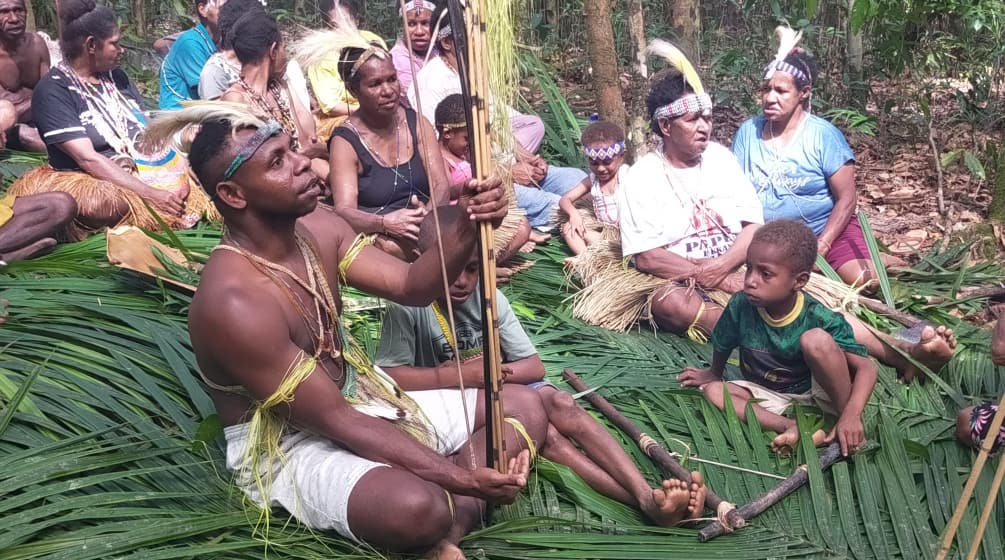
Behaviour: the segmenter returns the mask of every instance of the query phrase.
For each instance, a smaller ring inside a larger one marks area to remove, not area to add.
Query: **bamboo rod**
[[[967,560],[974,560],[978,553],[990,517],[1005,475],[1005,459],[999,459],[999,461],[991,487],[989,494],[986,499],[985,503],[974,538],[967,556]],[[996,439],[998,434],[994,434]]]
[[[503,407],[501,395],[502,379],[502,366],[500,346],[493,227],[489,222],[480,222],[478,227],[481,276],[480,288],[483,300],[482,320],[484,353],[486,429],[487,445],[487,466],[496,468],[501,472],[507,471]],[[462,53],[466,58],[466,81],[470,107],[470,131],[472,154],[472,174],[478,181],[485,181],[490,177],[492,168],[490,117],[488,113],[488,85],[484,13],[486,9],[485,0],[469,2],[463,12],[464,21],[466,52]],[[450,14],[453,21],[454,15],[460,13],[456,1]],[[461,26],[452,21],[455,30]]]
[[[809,476],[807,467],[804,463],[798,467],[792,475],[781,482],[774,488],[749,503],[739,507],[737,511],[740,517],[746,521],[753,519],[786,497],[806,484]],[[834,442],[821,453],[819,460],[821,470],[825,470],[842,457],[840,443]],[[718,520],[700,529],[698,538],[700,542],[706,542],[727,532],[725,528]]]
[[[598,393],[592,392],[582,379],[570,369],[564,369],[563,376],[572,388],[579,393],[583,393],[586,400],[620,429],[633,439],[646,454],[656,463],[675,477],[686,482],[691,483],[691,473],[686,469],[668,452],[660,446]],[[726,515],[726,519],[731,529],[737,529],[745,526],[745,520],[736,509],[731,509]],[[718,512],[721,504],[726,503],[713,491],[707,488],[705,505],[713,511]]]
[[[984,467],[990,452],[991,446],[998,434],[1005,416],[1005,395],[1003,395],[996,413],[992,420],[986,436],[981,444],[978,455],[953,514],[944,534],[936,560],[944,560],[949,551],[970,499],[973,493],[980,475]]]

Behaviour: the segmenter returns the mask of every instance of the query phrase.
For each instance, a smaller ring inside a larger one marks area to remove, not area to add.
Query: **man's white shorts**
[[[795,402],[805,405],[815,404],[827,414],[836,415],[835,411],[828,395],[814,380],[811,385],[810,391],[802,394],[782,393],[776,392],[750,381],[742,380],[733,380],[728,383],[744,388],[752,394],[753,398],[758,400],[757,404],[766,410],[775,414],[782,415],[791,404]]]
[[[364,459],[340,447],[329,439],[298,431],[293,431],[282,438],[280,446],[286,456],[286,463],[276,467],[270,492],[270,505],[283,507],[301,522],[315,530],[333,530],[345,537],[357,540],[348,523],[348,501],[355,485],[370,470],[389,465]],[[435,450],[444,456],[456,453],[469,439],[467,426],[473,423],[477,400],[477,390],[467,389],[463,394],[458,390],[435,390],[407,392],[420,407],[435,431]],[[225,428],[228,470],[236,471],[244,454],[247,439],[248,423]],[[255,485],[237,481],[249,498],[261,506],[262,501]],[[467,402],[468,422],[464,420],[462,398]]]

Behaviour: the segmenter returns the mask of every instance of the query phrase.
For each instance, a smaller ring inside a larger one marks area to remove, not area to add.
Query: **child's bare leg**
[[[761,426],[778,434],[771,444],[772,449],[777,452],[792,448],[799,439],[799,433],[796,421],[768,410],[756,403],[752,403],[751,407],[758,422]],[[754,397],[748,390],[740,386],[724,382],[709,382],[701,388],[707,400],[719,408],[724,410],[725,405],[724,386],[729,392],[731,401],[735,412],[740,420],[747,421],[746,412],[747,403]],[[820,445],[827,435],[821,430],[817,430],[812,436],[815,445]]]
[[[968,447],[977,447],[977,443],[974,439],[971,430],[970,422],[974,407],[970,406],[965,408],[960,411],[957,417],[956,430],[956,436],[959,441]]]
[[[884,364],[895,368],[901,375],[907,383],[922,372],[893,348],[898,348],[933,371],[938,372],[952,357],[957,343],[952,330],[943,326],[933,327],[925,327],[922,331],[919,342],[914,344],[894,339],[888,336],[878,336],[853,315],[843,314],[853,329],[856,341],[865,346],[869,354]]]
[[[638,506],[637,502],[627,490],[606,471],[596,463],[560,432],[554,425],[550,425],[545,445],[541,450],[541,455],[549,460],[569,467],[592,488],[601,494],[627,505]]]
[[[663,498],[667,498],[666,486],[670,481],[664,481],[662,490],[651,487],[630,457],[608,431],[575,402],[570,394],[550,387],[542,387],[539,392],[553,426],[563,436],[562,440],[571,446],[567,438],[576,441],[582,450],[559,448],[570,462],[558,461],[572,468],[598,491],[612,498],[639,507],[655,524],[667,526],[677,523],[684,515],[686,500],[682,506],[676,499],[657,501],[654,497],[654,492],[661,492]],[[577,453],[579,457],[568,457],[570,451]],[[541,452],[547,457],[547,449]]]
[[[828,396],[834,411],[840,414],[845,408],[851,395],[852,383],[850,372],[844,352],[837,344],[831,335],[822,329],[816,328],[804,332],[800,338],[800,346],[805,360],[815,381],[824,391]]]

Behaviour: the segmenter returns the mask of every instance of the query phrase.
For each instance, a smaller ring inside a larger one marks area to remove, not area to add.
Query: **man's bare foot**
[[[528,241],[519,248],[519,253],[530,253],[536,248],[537,244],[532,241]]]
[[[911,357],[923,364],[933,372],[938,372],[952,357],[957,343],[952,330],[944,326],[926,326],[922,331],[918,342],[912,346],[905,349]],[[902,379],[905,383],[910,382],[915,378],[924,378],[924,372],[912,364],[908,364],[902,372]]]
[[[774,438],[771,444],[771,448],[775,453],[790,454],[799,440],[800,435],[798,426],[794,425]],[[815,446],[821,446],[824,442],[826,438],[826,433],[822,430],[817,430],[812,435],[812,439]]]
[[[664,527],[671,527],[683,520],[688,512],[689,502],[691,495],[686,482],[675,479],[663,481],[662,487],[653,489],[651,499],[642,504],[640,508],[654,524]]]
[[[496,278],[497,282],[503,283],[508,282],[510,278],[514,275],[513,269],[508,267],[496,267]]]
[[[532,229],[529,238],[530,242],[541,244],[545,243],[551,239],[551,234],[543,233],[536,230]]]
[[[432,549],[422,556],[422,560],[465,560],[466,558],[460,548],[456,545],[448,541],[442,541]]]

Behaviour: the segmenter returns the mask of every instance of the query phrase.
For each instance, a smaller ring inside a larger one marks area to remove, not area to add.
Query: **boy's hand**
[[[685,368],[682,373],[677,376],[677,380],[685,387],[695,387],[700,388],[710,382],[722,380],[721,378],[713,373],[710,369],[689,368]]]
[[[854,415],[844,414],[839,418],[837,423],[825,439],[825,443],[829,443],[834,442],[835,438],[839,441],[843,456],[847,457],[851,453],[856,452],[865,439],[863,424],[859,415]]]

